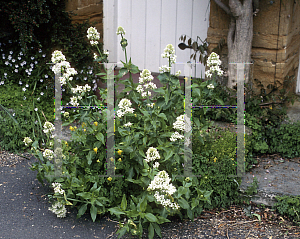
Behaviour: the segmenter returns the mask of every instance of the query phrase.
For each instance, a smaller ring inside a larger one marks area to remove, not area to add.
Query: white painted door
[[[176,63],[171,72],[174,73],[180,69],[182,73],[184,68],[182,63],[190,62],[190,56],[194,51],[190,49],[182,50],[178,49],[179,37],[184,34],[195,40],[199,36],[203,41],[207,36],[207,31],[209,24],[209,0],[104,0],[104,48],[110,51],[109,62],[118,62],[125,60],[125,56],[119,43],[121,38],[115,34],[118,26],[122,26],[126,32],[125,37],[128,41],[127,52],[128,58],[132,57],[132,63],[138,66],[140,70],[148,69],[152,72],[159,72],[159,67],[167,64],[167,59],[160,58],[167,44],[171,44],[175,47],[175,51],[177,56]],[[204,66],[201,64],[196,67],[197,77],[204,76]]]

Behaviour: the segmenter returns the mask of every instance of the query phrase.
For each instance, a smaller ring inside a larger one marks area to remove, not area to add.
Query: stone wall
[[[277,80],[283,83],[284,77],[293,75],[297,76],[299,61],[300,35],[300,2],[292,0],[284,0],[280,1],[260,1],[259,11],[253,20],[253,31],[252,54],[251,56],[254,61],[253,70],[253,79],[257,79],[261,81],[265,87],[269,84],[273,84]],[[207,40],[210,44],[208,49],[211,50],[217,46],[218,42],[223,37],[227,43],[227,36],[230,17],[212,0],[210,8],[210,23],[207,36]],[[228,51],[226,45],[222,51],[221,58],[224,62],[224,67],[227,68],[227,63],[226,59]],[[296,85],[296,81],[289,85],[291,92],[295,92]],[[221,1],[228,6],[228,0]]]
[[[100,42],[104,43],[103,42],[103,0],[65,0],[66,6],[66,11],[70,13],[71,13],[73,23],[81,23],[89,19],[91,24],[97,29],[100,34]]]

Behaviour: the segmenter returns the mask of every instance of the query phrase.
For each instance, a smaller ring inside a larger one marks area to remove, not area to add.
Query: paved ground
[[[115,233],[117,223],[107,220],[107,218],[103,218],[97,223],[93,223],[88,214],[79,219],[76,219],[76,209],[69,211],[66,218],[62,219],[57,218],[55,214],[48,210],[49,204],[46,194],[51,192],[50,187],[44,187],[36,180],[36,173],[29,169],[31,161],[24,160],[13,167],[0,167],[0,213],[0,238],[11,239],[19,239],[23,238],[38,239],[42,238],[47,239],[58,238],[116,238]],[[115,235],[111,237],[108,235]]]
[[[272,156],[274,157],[269,156],[268,158],[262,159],[259,160],[259,164],[250,172],[246,173],[243,179],[242,183],[241,188],[245,189],[253,182],[253,178],[256,177],[258,181],[258,189],[259,193],[257,194],[258,198],[251,201],[256,203],[268,205],[272,206],[276,201],[274,197],[277,195],[289,195],[293,196],[300,195],[300,158],[290,159],[282,158],[277,155]]]

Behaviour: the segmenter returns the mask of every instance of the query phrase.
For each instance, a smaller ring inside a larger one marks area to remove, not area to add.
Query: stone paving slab
[[[277,159],[267,158],[259,159],[259,163],[252,171],[245,174],[242,179],[241,189],[244,190],[253,182],[253,178],[256,177],[258,182],[258,192],[255,196],[258,198],[253,198],[252,202],[259,204],[264,204],[269,206],[273,206],[276,201],[275,196],[279,196],[286,195],[295,196],[300,195],[300,160],[295,159],[291,160],[281,158]]]

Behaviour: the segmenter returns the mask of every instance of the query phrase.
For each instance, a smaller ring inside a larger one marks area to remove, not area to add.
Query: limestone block
[[[66,11],[70,13],[71,13],[73,23],[81,23],[87,20],[89,20],[92,25],[97,29],[100,34],[100,42],[103,42],[103,0],[66,0]]]

